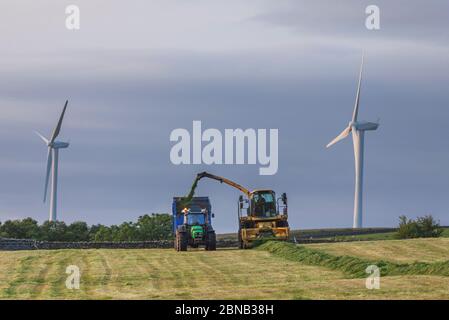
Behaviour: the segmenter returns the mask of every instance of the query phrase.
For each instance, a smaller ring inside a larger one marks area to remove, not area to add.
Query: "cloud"
[[[447,14],[449,7],[448,1],[434,1],[431,6],[418,1],[378,1],[374,4],[380,8],[381,29],[377,31],[368,30],[365,26],[366,15],[365,10],[373,2],[356,0],[341,2],[336,6],[333,0],[312,1],[299,1],[289,0],[270,11],[253,16],[250,20],[275,26],[288,28],[299,36],[306,38],[323,38],[326,42],[332,38],[338,42],[347,43],[349,39],[353,41],[372,42],[389,41],[421,43],[423,45],[443,46],[447,48],[448,44],[446,40],[449,36]]]
[[[417,215],[431,212],[444,223],[448,224],[447,206],[449,146],[446,137],[449,97],[444,86],[449,80],[448,44],[437,36],[444,2],[424,8],[422,16],[417,17],[414,1],[407,9],[381,1],[383,25],[380,34],[366,37],[363,22],[364,3],[343,3],[337,7],[327,2],[230,1],[225,3],[172,1],[132,1],[126,6],[117,3],[77,1],[82,11],[81,33],[68,33],[61,25],[60,11],[64,4],[43,1],[23,11],[12,1],[0,4],[1,12],[10,12],[5,21],[10,30],[0,30],[5,40],[2,44],[0,112],[0,175],[6,183],[0,184],[2,218],[31,216],[44,221],[49,210],[42,202],[45,165],[45,147],[32,131],[37,129],[48,135],[54,126],[65,99],[71,100],[60,138],[72,144],[60,154],[60,217],[66,221],[85,220],[91,223],[119,223],[145,213],[170,211],[172,196],[185,194],[197,172],[207,170],[233,179],[249,188],[265,187],[289,194],[291,226],[295,228],[351,226],[354,181],[352,145],[349,139],[331,150],[323,148],[348,122],[353,106],[361,48],[367,48],[360,117],[367,120],[381,119],[381,128],[366,137],[366,221],[368,226],[395,225],[399,214]],[[257,166],[173,166],[169,160],[171,129],[191,127],[193,120],[202,120],[204,128],[279,128],[279,173],[271,178],[258,176]],[[205,180],[197,192],[211,197],[216,217],[216,227],[220,232],[235,231],[237,191]]]

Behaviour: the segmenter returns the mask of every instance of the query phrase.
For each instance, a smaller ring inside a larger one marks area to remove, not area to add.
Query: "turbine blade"
[[[37,131],[34,132],[48,145],[49,141],[49,140],[42,135],[42,134]]]
[[[350,133],[352,131],[352,127],[350,126],[349,126],[343,130],[340,134],[327,145],[326,148],[328,148],[341,140],[347,137]]]
[[[364,60],[364,54],[362,54],[362,58],[359,75],[358,85],[357,90],[355,104],[352,119],[353,122],[357,121],[358,114],[359,108],[360,93],[361,87],[362,76]]]
[[[47,168],[45,182],[44,197],[43,201],[45,204],[47,194],[49,178],[50,177],[50,173],[52,162],[52,148],[50,147],[48,148],[47,161]]]
[[[61,114],[58,122],[57,125],[54,130],[52,136],[50,140],[51,143],[53,143],[57,137],[59,135],[62,124],[62,123],[66,109],[68,102],[68,100],[66,100],[63,110]]]

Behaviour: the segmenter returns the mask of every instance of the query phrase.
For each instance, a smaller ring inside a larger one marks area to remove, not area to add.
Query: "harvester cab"
[[[275,192],[271,190],[253,190],[246,199],[241,195],[238,202],[239,235],[239,242],[240,248],[247,248],[252,241],[264,239],[288,240],[289,236],[288,213],[287,197],[286,193],[282,193],[281,197],[277,198]]]
[[[214,215],[211,212],[211,206],[208,197],[194,197],[188,201],[183,197],[175,197],[173,201],[173,231],[175,238],[175,249],[178,251],[186,251],[188,246],[194,248],[198,248],[200,245],[204,245],[206,250],[216,250],[216,235],[211,223],[211,220]]]

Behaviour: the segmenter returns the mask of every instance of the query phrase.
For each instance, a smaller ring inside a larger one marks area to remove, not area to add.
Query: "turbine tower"
[[[326,146],[327,148],[345,138],[351,133],[353,139],[355,162],[355,190],[354,207],[353,228],[361,228],[363,220],[363,177],[364,155],[364,139],[365,131],[377,130],[379,123],[360,121],[358,119],[359,105],[361,85],[363,66],[363,55],[362,59],[359,76],[355,104],[352,119],[347,127],[333,140]]]
[[[45,182],[44,197],[43,201],[46,202],[47,193],[50,174],[51,169],[52,180],[51,189],[51,199],[50,208],[49,221],[57,221],[57,193],[58,171],[59,153],[59,149],[63,149],[69,146],[69,142],[56,141],[56,139],[60,133],[61,127],[65,112],[67,107],[68,101],[66,101],[58,122],[54,130],[50,139],[45,138],[43,135],[36,131],[36,134],[44,141],[48,148],[47,159],[47,168]]]

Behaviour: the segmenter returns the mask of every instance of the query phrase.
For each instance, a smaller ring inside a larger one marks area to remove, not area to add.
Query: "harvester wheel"
[[[184,232],[177,232],[176,235],[176,250],[179,251],[187,251],[187,247],[188,243],[187,234]]]
[[[215,251],[216,249],[216,235],[214,231],[208,233],[206,244],[206,250],[211,251]]]
[[[238,232],[238,237],[239,249],[243,249],[243,243],[241,233],[241,229],[239,229]]]

